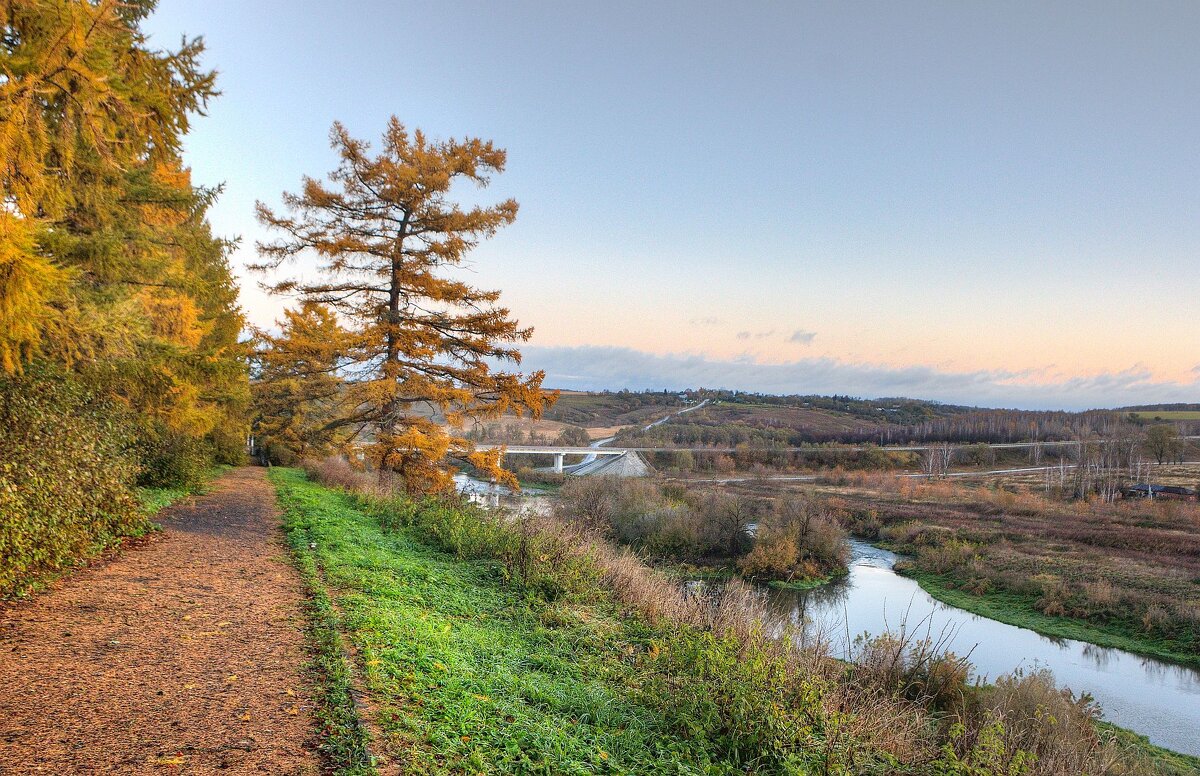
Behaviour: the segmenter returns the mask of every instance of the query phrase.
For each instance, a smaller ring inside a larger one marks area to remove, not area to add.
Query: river
[[[1152,743],[1183,753],[1200,756],[1200,671],[1084,642],[1047,637],[1030,630],[1005,624],[937,602],[914,581],[894,572],[895,554],[852,539],[850,574],[843,580],[809,591],[771,590],[771,603],[797,625],[820,628],[833,642],[835,656],[849,657],[854,637],[866,633],[875,635],[907,625],[908,632],[937,639],[945,634],[945,649],[970,658],[977,676],[987,679],[1019,669],[1049,668],[1060,685],[1078,693],[1089,693],[1100,703],[1106,720],[1147,736]]]

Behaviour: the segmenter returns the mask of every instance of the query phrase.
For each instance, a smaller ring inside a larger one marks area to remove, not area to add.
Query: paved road
[[[749,447],[751,451],[780,453],[789,452],[814,453],[857,452],[876,445],[859,445],[815,445],[784,447]],[[481,444],[476,447],[485,450],[503,446],[512,454],[536,454],[540,455],[557,453],[574,454],[585,454],[585,448],[545,445],[517,445]],[[706,453],[729,453],[738,452],[737,447],[663,447],[630,446],[611,449],[615,452],[636,452],[659,453],[681,452]],[[988,447],[994,449],[1025,449],[1039,446],[1045,448],[1081,445],[1079,439],[1053,442],[987,443]],[[876,448],[887,452],[922,452],[932,449],[938,445],[906,445],[902,446],[884,446]],[[956,443],[949,446],[959,450],[970,445]],[[646,428],[652,427],[668,420],[673,415],[655,422]],[[1188,441],[1200,440],[1200,436],[1180,437]],[[700,408],[700,404],[676,414]],[[600,441],[606,444],[610,439]],[[593,442],[592,447],[599,445]]]
[[[769,475],[758,477],[688,478],[682,480],[688,482],[731,483],[758,481],[797,481],[801,482],[814,481],[826,475],[810,474],[812,475]],[[1060,470],[1060,465],[1012,468],[978,471],[960,471],[947,473],[944,477],[953,478],[974,478],[1010,474],[1043,472]],[[896,476],[906,478],[928,478],[927,473],[897,473]],[[1177,465],[1200,465],[1200,461],[1187,461]],[[1061,467],[1066,470],[1072,470],[1076,468],[1076,464],[1068,464]]]
[[[301,627],[301,584],[279,541],[274,493],[260,469],[244,468],[225,476],[210,494],[162,513],[164,531],[144,546],[129,549],[115,559],[79,571],[33,599],[0,607],[0,774],[151,773],[231,773],[314,774],[322,772],[303,668],[306,658]]]
[[[710,399],[705,399],[697,404],[688,407],[679,411],[666,416],[645,426],[642,430],[647,431],[670,420],[670,419],[688,412],[701,408],[709,403]],[[577,468],[580,468],[595,461],[598,456],[594,453],[589,453],[578,463],[564,468],[564,472],[569,472]],[[605,446],[617,437],[614,436],[594,441],[588,446],[592,448],[599,448]]]

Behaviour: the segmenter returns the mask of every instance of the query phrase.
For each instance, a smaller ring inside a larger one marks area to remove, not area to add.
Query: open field
[[[1169,421],[1200,420],[1200,410],[1153,410],[1149,411],[1140,411],[1128,413],[1132,416],[1142,420],[1157,421],[1155,420]]]
[[[564,392],[554,406],[545,411],[545,418],[590,428],[601,428],[622,427],[648,424],[678,410],[684,406],[676,394],[619,392],[615,393],[590,393]]]
[[[687,416],[686,423],[720,425],[729,424],[766,429],[788,429],[818,433],[834,433],[848,431],[868,431],[887,424],[886,420],[875,420],[826,410],[764,404],[718,402],[709,405]]]
[[[599,426],[597,427],[586,427],[585,430],[591,440],[603,439],[613,437],[629,426]]]
[[[963,478],[962,484],[966,487],[970,487],[1022,489],[1034,492],[1044,491],[1049,483],[1052,488],[1060,481],[1061,471],[1065,471],[1065,477],[1069,479],[1071,469],[1061,470],[1050,464],[1046,469],[1039,471],[1016,471],[977,477]],[[1186,463],[1180,464],[1146,465],[1141,481],[1162,485],[1170,485],[1194,488],[1200,481],[1200,463]],[[1196,446],[1191,444],[1188,451],[1189,460],[1195,460],[1200,454],[1196,452]]]

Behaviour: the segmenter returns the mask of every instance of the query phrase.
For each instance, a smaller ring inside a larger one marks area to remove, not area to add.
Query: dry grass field
[[[861,536],[885,543],[909,556],[908,570],[936,595],[953,593],[956,604],[1053,635],[1079,638],[1191,664],[1200,663],[1200,504],[1175,501],[1065,501],[1040,495],[1037,488],[1022,487],[1015,474],[1003,482],[933,481],[874,473],[838,473],[815,484],[761,480],[730,484],[725,487],[769,497],[804,491],[839,510],[846,528]],[[1171,479],[1194,484],[1200,467],[1165,467],[1153,477],[1155,482]]]
[[[1164,421],[1200,420],[1200,410],[1152,410],[1128,413],[1142,420],[1155,421],[1159,420]]]
[[[815,433],[833,433],[877,428],[885,423],[824,410],[763,404],[727,403],[716,403],[707,406],[687,416],[687,422],[720,425],[729,424],[768,429],[792,429]]]
[[[557,402],[545,414],[545,418],[590,428],[602,428],[609,429],[648,424],[682,408],[683,404],[676,394],[615,393],[589,393],[563,392]]]

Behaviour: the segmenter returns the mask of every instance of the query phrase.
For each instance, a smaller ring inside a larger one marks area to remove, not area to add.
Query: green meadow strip
[[[368,750],[368,736],[359,717],[352,689],[352,674],[342,647],[341,626],[335,606],[326,588],[316,554],[312,549],[314,530],[309,500],[290,492],[279,489],[286,539],[308,595],[306,605],[308,643],[313,653],[312,668],[318,680],[316,686],[317,716],[323,730],[322,751],[337,773],[352,776],[376,774]],[[275,469],[271,475],[272,481],[279,487],[281,480]]]
[[[312,580],[318,563],[343,615],[341,625],[358,650],[368,690],[378,707],[377,725],[387,740],[376,754],[388,754],[412,773],[641,773],[650,774],[731,773],[739,770],[730,762],[717,762],[713,741],[699,728],[694,736],[682,735],[642,693],[652,671],[653,632],[639,621],[623,619],[606,607],[531,597],[505,582],[502,566],[494,561],[461,559],[426,544],[411,527],[387,530],[354,497],[309,483],[299,471],[275,469],[271,476],[279,491],[290,537]]]

